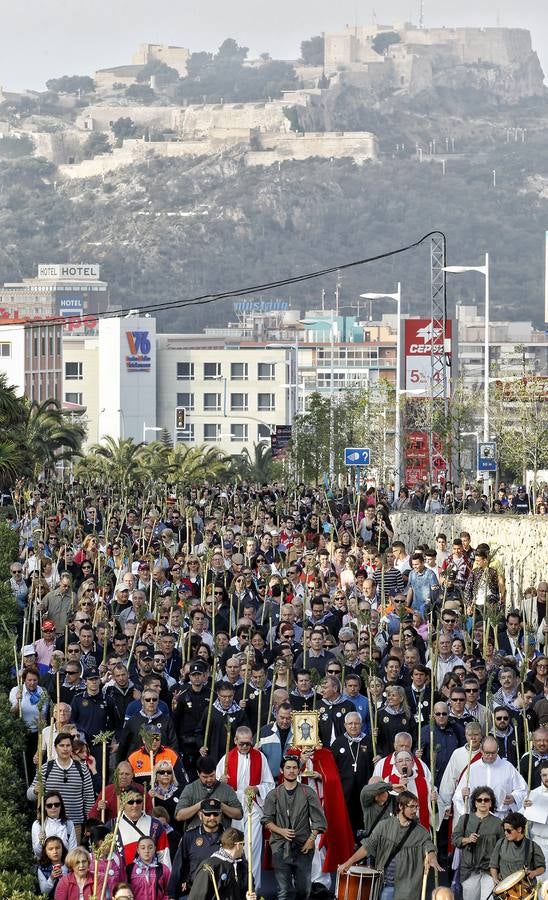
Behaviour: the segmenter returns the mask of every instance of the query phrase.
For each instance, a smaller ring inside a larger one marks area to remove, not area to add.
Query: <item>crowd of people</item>
[[[432,533],[427,543],[407,547],[393,531],[388,501],[371,488],[337,497],[302,486],[290,495],[280,485],[212,487],[121,503],[112,490],[86,493],[75,483],[63,496],[42,484],[18,503],[7,522],[20,539],[8,582],[19,612],[10,708],[26,727],[25,767],[39,890],[55,900],[246,900],[275,895],[281,900],[361,899],[348,885],[350,878],[366,879],[369,900],[418,900],[435,886],[435,896],[485,900],[515,876],[526,886],[544,881],[548,856],[548,658],[545,654],[547,581],[530,585],[515,610],[508,607],[502,547],[495,552],[481,539],[481,517],[476,535]]]

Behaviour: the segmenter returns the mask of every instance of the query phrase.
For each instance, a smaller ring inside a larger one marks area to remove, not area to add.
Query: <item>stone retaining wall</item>
[[[506,577],[508,606],[518,606],[523,590],[541,580],[548,580],[548,518],[512,515],[505,516],[461,515],[437,515],[402,512],[393,512],[391,516],[395,537],[405,542],[407,549],[422,543],[434,546],[436,533],[446,533],[449,547],[453,537],[458,537],[461,530],[470,532],[473,547],[480,542],[487,542],[493,550],[498,547],[497,558],[503,562]]]

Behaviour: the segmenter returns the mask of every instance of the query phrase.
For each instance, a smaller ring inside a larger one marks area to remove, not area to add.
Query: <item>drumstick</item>
[[[421,900],[426,900],[426,893],[428,874],[429,867],[428,864],[428,855],[426,853],[424,863],[424,870],[423,875],[421,896]]]

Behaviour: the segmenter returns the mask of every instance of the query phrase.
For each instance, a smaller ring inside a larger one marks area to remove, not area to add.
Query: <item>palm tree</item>
[[[17,439],[25,449],[29,460],[27,473],[35,478],[39,471],[51,472],[58,461],[67,460],[79,455],[86,432],[83,425],[68,420],[58,400],[51,398],[39,403],[35,401],[31,403],[25,402],[25,415],[15,427]]]
[[[161,440],[157,440],[143,446],[139,456],[140,464],[143,475],[154,483],[161,482],[165,483],[170,481],[170,477],[174,472],[173,464],[170,461],[170,455],[171,447],[167,445]]]
[[[270,446],[267,441],[262,441],[253,445],[253,456],[246,447],[239,456],[233,456],[231,460],[231,471],[236,478],[257,483],[261,483],[270,481],[272,477],[272,458]]]
[[[227,472],[228,458],[216,448],[203,446],[191,447],[179,444],[169,452],[169,460],[172,472],[173,481],[187,486],[198,481],[215,481]]]
[[[125,499],[131,486],[136,482],[140,481],[142,476],[141,459],[143,444],[134,442],[132,438],[122,438],[118,440],[110,436],[106,436],[101,444],[93,445],[90,449],[90,455],[95,456],[104,467],[104,471],[110,482],[118,486],[123,499]]]

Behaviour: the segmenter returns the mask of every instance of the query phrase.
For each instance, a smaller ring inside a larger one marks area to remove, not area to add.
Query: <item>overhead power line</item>
[[[159,304],[135,305],[117,310],[107,310],[102,312],[85,314],[97,319],[110,318],[121,318],[131,313],[138,314],[154,313],[173,309],[204,305],[230,298],[246,296],[253,293],[262,292],[319,278],[342,271],[372,263],[404,253],[416,248],[429,238],[442,233],[438,231],[431,231],[408,245],[369,257],[345,263],[339,263],[326,268],[296,275],[275,281],[264,283],[212,294],[206,294],[191,298],[168,301]],[[60,316],[33,320],[24,323],[32,327],[55,324],[65,324],[67,319],[72,320],[77,317],[67,317]],[[17,324],[17,320],[1,323],[6,327]]]

